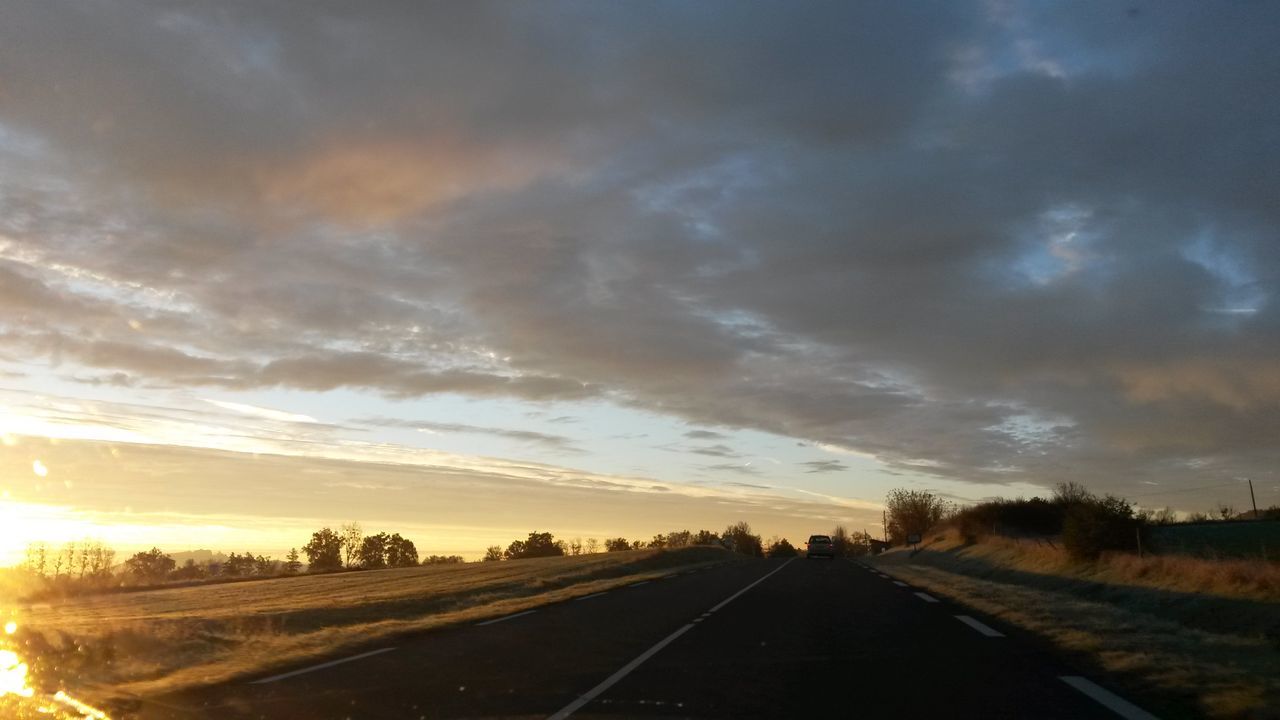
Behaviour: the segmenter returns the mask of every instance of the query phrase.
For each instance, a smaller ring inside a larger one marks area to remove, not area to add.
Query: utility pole
[[[882,525],[884,541],[887,543],[888,542],[887,527],[887,511],[882,511]]]
[[[1251,502],[1253,509],[1253,519],[1255,520],[1259,519],[1259,516],[1256,503],[1256,497],[1255,497],[1251,479],[1248,479],[1249,489],[1250,490]]]

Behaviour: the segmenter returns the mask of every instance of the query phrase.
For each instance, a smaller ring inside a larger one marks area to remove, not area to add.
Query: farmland
[[[158,589],[144,592],[87,597],[55,605],[36,605],[19,612],[18,640],[38,682],[54,682],[88,690],[92,697],[104,697],[117,692],[143,694],[220,681],[302,661],[388,637],[507,614],[541,604],[565,600],[667,573],[672,569],[736,561],[736,556],[715,547],[693,547],[670,550],[642,550],[602,554],[293,577],[255,582]]]

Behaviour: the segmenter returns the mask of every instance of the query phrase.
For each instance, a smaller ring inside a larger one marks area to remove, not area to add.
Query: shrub
[[[1139,524],[1128,501],[1111,495],[1100,498],[1093,497],[1087,500],[1075,502],[1067,506],[1063,523],[1063,543],[1070,557],[1081,560],[1095,560],[1105,551],[1112,550],[1132,551],[1136,549]]]

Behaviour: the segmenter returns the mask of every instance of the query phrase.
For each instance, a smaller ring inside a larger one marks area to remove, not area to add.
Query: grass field
[[[1280,718],[1280,568],[1260,561],[1215,561],[1193,558],[1140,558],[1124,555],[1104,558],[1097,563],[1072,563],[1058,547],[999,538],[966,547],[956,536],[943,535],[915,553],[899,549],[870,560],[874,565],[898,578],[1037,633],[1065,649],[1082,653],[1128,686],[1162,700],[1166,707],[1150,708],[1163,717]]]
[[[19,613],[18,645],[38,682],[61,683],[99,699],[114,694],[147,694],[222,681],[312,659],[402,633],[419,632],[459,622],[469,622],[597,592],[642,579],[664,575],[674,568],[736,561],[739,557],[713,546],[667,550],[647,550],[502,562],[427,566],[404,569],[294,577],[243,583],[176,588],[82,598],[51,606],[34,606]]]

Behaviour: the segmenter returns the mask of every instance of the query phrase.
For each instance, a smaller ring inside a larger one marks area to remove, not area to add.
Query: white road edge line
[[[793,558],[783,563],[782,565],[758,579],[709,610],[714,613],[735,599],[778,572],[789,564],[795,560]]]
[[[1059,679],[1115,713],[1126,720],[1159,720],[1155,716],[1089,680],[1081,676],[1060,676]]]
[[[640,582],[634,583],[628,586],[629,587],[638,587],[649,583],[651,581],[642,581]]]
[[[524,616],[534,613],[537,610],[530,610],[498,618],[476,623],[476,626],[486,626]]]
[[[988,637],[1005,637],[1004,634],[992,628],[978,620],[970,616],[964,615],[955,615],[956,619],[969,626],[981,634]]]
[[[914,594],[921,599],[927,602],[932,603],[937,603],[941,601],[923,592],[915,592]]]
[[[893,581],[895,585],[902,587],[908,587],[910,586],[906,583],[901,581],[895,581],[897,580]]]
[[[388,647],[337,660],[332,661],[309,667],[300,669],[253,681],[247,684],[263,684],[270,683],[319,670],[391,651],[397,649],[394,647]]]
[[[548,720],[563,720],[593,700],[634,670],[648,659],[689,630],[695,626],[692,622],[683,626],[647,650],[590,690],[559,711],[549,717]]]
[[[585,596],[580,597],[575,599],[575,601],[581,601],[599,597],[607,594],[607,591],[599,592]]]
[[[653,646],[611,675],[599,684],[551,716],[546,720],[564,720],[596,698],[633,671],[644,662],[695,626],[692,622],[683,626]],[[793,558],[750,584],[713,608],[708,613],[717,610],[779,571],[792,562]]]

